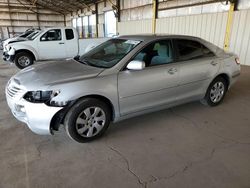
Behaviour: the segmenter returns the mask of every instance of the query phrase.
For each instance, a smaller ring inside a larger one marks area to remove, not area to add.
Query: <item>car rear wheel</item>
[[[26,52],[21,52],[19,53],[18,53],[15,55],[14,62],[16,66],[20,69],[26,68],[27,67],[33,64],[34,60],[31,54],[30,54]]]
[[[227,91],[228,87],[227,83],[225,79],[221,77],[217,77],[209,86],[207,90],[206,94],[204,98],[201,102],[206,105],[212,106],[216,106],[220,104],[223,100]]]
[[[70,138],[78,142],[82,143],[91,141],[99,137],[105,132],[108,127],[109,126],[111,117],[110,110],[107,105],[103,102],[97,99],[90,98],[86,98],[79,101],[74,105],[73,106],[66,115],[64,123],[65,128],[67,133]]]

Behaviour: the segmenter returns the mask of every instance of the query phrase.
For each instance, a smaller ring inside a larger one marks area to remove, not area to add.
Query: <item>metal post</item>
[[[98,26],[99,22],[99,18],[98,13],[99,15],[98,10],[98,3],[95,3],[95,7],[96,21],[96,37],[98,38],[99,37]]]
[[[235,5],[234,3],[230,3],[230,8],[228,12],[227,20],[226,31],[224,41],[224,50],[227,51],[229,50],[230,43],[231,29],[232,29],[233,17]]]
[[[35,4],[36,8],[36,17],[38,25],[39,30],[40,28],[40,24],[39,15],[39,11],[37,5],[38,4]]]
[[[153,0],[153,8],[152,12],[153,10],[152,23],[152,33],[155,34],[156,30],[156,25],[157,11],[157,0]]]
[[[64,25],[66,28],[66,15],[64,13],[63,17],[64,15]]]

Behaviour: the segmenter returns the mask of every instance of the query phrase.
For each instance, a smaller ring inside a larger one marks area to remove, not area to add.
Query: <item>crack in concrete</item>
[[[212,148],[210,153],[209,153],[207,157],[205,157],[202,159],[197,161],[193,161],[186,163],[186,165],[178,170],[167,176],[158,177],[153,175],[151,175],[152,179],[147,181],[143,181],[131,168],[129,161],[120,151],[111,146],[109,146],[106,142],[106,146],[111,150],[117,154],[126,162],[127,170],[136,178],[138,183],[144,188],[147,188],[149,184],[155,183],[162,180],[168,180],[188,171],[195,165],[198,164],[203,163],[212,159],[217,150],[225,149],[226,148],[231,147],[237,144],[245,144],[249,145],[250,143],[248,143],[240,142],[231,138],[228,138],[220,135],[212,131],[208,130],[205,130],[208,132],[222,139],[222,142],[229,143],[227,142],[231,142],[232,144],[222,147],[218,147]],[[191,123],[194,127],[199,128],[202,130],[204,130],[204,128],[200,128],[193,120],[186,117],[175,112],[170,108],[169,110],[176,116],[181,118],[187,121],[191,122]]]
[[[191,122],[192,125],[195,125],[193,126],[202,130],[204,130],[208,132],[219,138],[220,138],[225,141],[230,141],[236,144],[250,144],[250,143],[246,142],[239,142],[239,141],[232,138],[225,137],[218,134],[212,131],[207,128],[206,129],[206,130],[202,127],[203,128],[198,127],[198,125],[191,119],[185,116],[181,115],[176,112],[171,108],[169,109],[172,114],[185,120]]]
[[[197,161],[193,161],[189,162],[183,167],[178,170],[167,176],[158,177],[153,175],[151,175],[152,179],[147,181],[143,181],[135,172],[131,170],[131,167],[129,162],[127,158],[118,150],[112,147],[107,145],[108,148],[117,154],[125,161],[127,166],[127,170],[136,178],[138,182],[143,188],[147,188],[149,184],[155,183],[159,181],[165,180],[169,180],[183,173],[185,173],[193,167],[194,165],[203,163],[212,159],[214,156],[217,150],[219,150],[234,146],[235,144],[234,142],[233,144],[222,147],[212,148],[208,156],[202,159]]]
[[[148,184],[153,183],[155,183],[162,180],[168,180],[177,176],[183,173],[186,173],[190,168],[194,166],[194,164],[202,163],[211,159],[212,159],[216,150],[217,149],[213,148],[210,153],[208,157],[199,161],[188,162],[186,165],[178,170],[177,170],[170,175],[168,176],[159,177],[155,177],[155,180],[150,182],[146,182],[146,186],[145,187],[147,188]]]
[[[127,170],[136,178],[138,182],[143,188],[147,188],[149,184],[157,182],[163,180],[168,180],[175,177],[180,174],[183,173],[184,173],[190,169],[194,164],[201,163],[209,160],[212,159],[216,149],[214,148],[211,150],[210,155],[206,158],[199,161],[193,162],[189,162],[182,168],[176,171],[170,175],[168,176],[159,177],[152,175],[151,174],[152,179],[147,181],[140,180],[142,179],[133,171],[131,169],[129,161],[120,151],[111,146],[107,145],[108,148],[117,154],[126,162]]]
[[[107,146],[108,148],[117,154],[125,161],[127,168],[127,169],[137,180],[140,185],[145,188],[145,182],[143,182],[140,178],[135,172],[131,170],[129,161],[128,160],[121,152],[114,148],[108,145]]]
[[[43,140],[45,141],[40,142],[36,148],[38,152],[38,157],[41,158],[41,152],[42,154],[41,149],[42,147],[47,144],[50,139],[46,139],[48,140]]]

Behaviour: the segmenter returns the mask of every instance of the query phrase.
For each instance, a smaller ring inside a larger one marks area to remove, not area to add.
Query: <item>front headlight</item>
[[[45,103],[50,101],[53,97],[57,96],[60,92],[58,91],[30,91],[26,93],[23,98],[28,101],[34,103]]]

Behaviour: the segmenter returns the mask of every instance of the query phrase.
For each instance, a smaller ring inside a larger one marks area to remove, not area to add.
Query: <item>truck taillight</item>
[[[240,65],[240,61],[239,58],[235,58],[235,61],[237,65]]]

